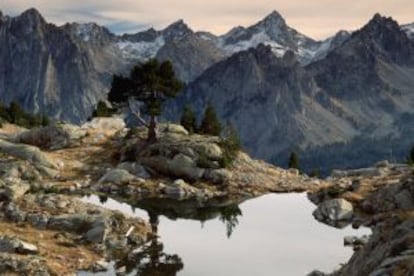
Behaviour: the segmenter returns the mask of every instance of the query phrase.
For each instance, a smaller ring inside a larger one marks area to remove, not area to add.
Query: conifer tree
[[[288,167],[291,168],[298,169],[299,171],[299,159],[296,153],[294,152],[292,152],[289,158]]]
[[[105,102],[101,101],[99,101],[96,108],[93,112],[92,117],[109,117],[112,115],[113,111],[112,109],[107,106]]]
[[[114,76],[111,89],[108,96],[109,100],[117,103],[128,102],[130,108],[132,112],[141,123],[147,127],[148,131],[147,141],[152,142],[157,141],[157,122],[156,117],[161,114],[163,104],[167,97],[174,97],[181,90],[182,84],[176,77],[172,64],[168,61],[160,63],[155,59],[151,59],[145,63],[136,66],[130,71],[130,77]],[[133,106],[133,101],[137,101],[144,104],[135,109]],[[149,122],[146,121],[141,112],[149,117]]]
[[[195,114],[190,104],[188,104],[184,106],[182,114],[180,121],[180,124],[191,134],[195,132],[197,128]]]
[[[10,119],[10,122],[14,124],[18,124],[22,119],[24,115],[24,112],[20,105],[16,102],[12,101],[9,106],[8,111]]]
[[[203,119],[202,119],[199,131],[202,135],[203,134],[218,136],[220,135],[222,127],[220,122],[217,117],[216,112],[212,104],[210,103],[209,103],[206,108],[205,110]]]

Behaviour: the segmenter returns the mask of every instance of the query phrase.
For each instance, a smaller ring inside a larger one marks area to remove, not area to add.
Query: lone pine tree
[[[116,103],[128,103],[131,111],[139,121],[148,128],[148,141],[152,142],[157,140],[157,122],[156,117],[160,115],[162,110],[163,105],[166,99],[171,97],[175,97],[182,87],[182,82],[176,78],[171,62],[167,61],[160,63],[156,59],[152,59],[145,63],[137,65],[131,70],[129,77],[114,76],[111,89],[108,96],[109,101]],[[133,105],[135,100],[144,104],[138,108]],[[149,117],[149,123],[145,120],[141,113]]]

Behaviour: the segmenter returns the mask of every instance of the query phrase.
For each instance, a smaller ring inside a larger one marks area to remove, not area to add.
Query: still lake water
[[[177,275],[188,276],[236,276],[305,275],[315,269],[331,272],[349,259],[353,252],[351,248],[343,246],[343,237],[349,235],[361,236],[365,234],[370,234],[370,229],[364,228],[357,230],[347,227],[343,229],[337,229],[320,223],[313,218],[312,213],[316,206],[311,203],[304,194],[271,194],[252,199],[219,212],[216,216],[211,215],[202,222],[191,219],[170,219],[160,214],[158,220],[158,238],[156,243],[161,246],[156,255],[165,257],[161,262],[170,263],[175,261],[179,263],[169,268],[169,273],[157,274],[158,270],[155,266],[159,265],[159,260],[155,261],[157,265],[145,264],[155,270],[147,269],[145,274],[143,267],[139,275],[176,275],[172,271],[178,271]],[[110,199],[102,204],[97,196],[91,196],[82,200],[112,209],[119,210],[126,214],[149,219],[147,211]],[[151,262],[151,253],[146,255],[146,262]],[[170,257],[178,255],[180,261]],[[102,275],[114,275],[110,271]],[[136,275],[136,269],[129,275]],[[157,271],[152,273],[147,271]]]

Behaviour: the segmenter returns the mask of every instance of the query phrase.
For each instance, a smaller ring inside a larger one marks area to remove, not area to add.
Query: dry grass
[[[15,224],[0,222],[0,234],[18,238],[19,239],[35,245],[39,248],[39,256],[43,257],[52,274],[57,275],[69,275],[81,269],[88,269],[93,263],[103,258],[86,246],[80,246],[73,242],[73,235],[65,233],[63,236],[56,231],[44,230],[39,230],[27,225],[23,225],[19,226]]]

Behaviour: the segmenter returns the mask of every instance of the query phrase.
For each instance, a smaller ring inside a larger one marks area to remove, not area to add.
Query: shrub
[[[407,158],[407,164],[413,166],[414,164],[414,145],[411,149],[411,150]]]
[[[96,108],[93,112],[92,117],[111,117],[115,112],[115,110],[111,108],[109,108],[105,102],[101,101],[99,101]]]
[[[310,177],[313,177],[320,178],[321,174],[320,170],[319,168],[315,168],[314,170],[313,168],[309,174]]]
[[[241,149],[241,143],[237,133],[234,127],[230,125],[226,129],[224,137],[223,136],[220,140],[220,145],[223,151],[223,156],[221,160],[220,161],[220,165],[223,167],[227,167],[231,165],[234,160],[237,156],[238,153]]]
[[[4,121],[18,125],[23,127],[30,128],[38,126],[45,126],[49,125],[49,119],[46,115],[36,114],[31,114],[24,111],[20,105],[16,102],[12,101],[7,109],[0,103],[0,118]]]

